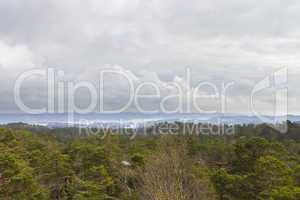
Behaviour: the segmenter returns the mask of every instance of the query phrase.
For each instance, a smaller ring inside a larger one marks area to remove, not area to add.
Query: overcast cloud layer
[[[176,83],[185,84],[184,79],[186,67],[191,70],[192,78],[191,85],[195,86],[202,81],[209,81],[219,87],[224,83],[234,82],[233,86],[228,91],[228,104],[225,110],[230,113],[251,113],[249,107],[249,100],[251,92],[255,84],[278,69],[288,66],[289,114],[300,114],[300,89],[300,1],[296,0],[225,0],[214,0],[210,1],[194,0],[185,1],[177,0],[47,0],[40,1],[32,0],[21,1],[16,0],[0,0],[0,112],[17,112],[19,108],[15,104],[13,94],[14,81],[24,71],[37,68],[44,69],[51,67],[65,72],[65,79],[74,81],[87,80],[97,83],[99,69],[117,69],[133,76],[136,84],[151,80],[157,83],[165,96],[171,93],[163,87],[169,83]],[[26,82],[22,88],[22,96],[28,105],[35,107],[41,107],[47,104],[47,93],[43,76]],[[106,106],[114,109],[126,101],[126,86],[112,78],[106,82],[108,90],[105,94]],[[262,112],[268,114],[272,113],[274,101],[271,90],[266,90],[257,99],[257,109]],[[86,91],[81,91],[76,97],[78,105],[86,106],[90,100]],[[159,100],[149,100],[143,102],[144,108],[156,109]],[[203,109],[212,110],[215,102],[203,100],[200,104]],[[169,101],[168,106],[173,107],[177,102]],[[137,109],[133,106],[126,111],[134,111]]]

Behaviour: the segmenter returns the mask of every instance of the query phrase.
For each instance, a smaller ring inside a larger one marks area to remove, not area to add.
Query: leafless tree
[[[215,195],[208,177],[207,173],[203,172],[202,163],[197,163],[188,158],[185,146],[184,144],[173,144],[165,143],[160,146],[146,161],[144,168],[140,172],[140,184],[142,189],[143,199],[150,200],[210,200],[215,199]]]

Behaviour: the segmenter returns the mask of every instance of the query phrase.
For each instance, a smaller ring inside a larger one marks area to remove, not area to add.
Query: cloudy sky
[[[68,82],[90,81],[98,89],[99,74],[101,70],[115,70],[131,76],[135,89],[141,84],[151,82],[157,85],[161,94],[160,98],[152,97],[139,101],[144,110],[156,110],[165,97],[176,94],[171,85],[180,84],[184,89],[180,95],[186,97],[198,85],[205,82],[215,86],[220,92],[223,84],[232,83],[228,91],[225,111],[231,113],[251,113],[250,102],[251,93],[258,83],[278,70],[288,68],[288,114],[300,114],[300,11],[300,0],[214,0],[210,1],[196,0],[183,1],[179,0],[47,0],[40,1],[33,0],[0,0],[0,113],[20,111],[14,99],[14,90],[15,82],[21,74],[29,70],[54,68],[55,72],[63,71],[65,75],[61,79]],[[32,76],[22,83],[21,96],[26,105],[33,108],[41,108],[47,106],[47,85],[43,76]],[[102,88],[105,108],[116,109],[128,102],[128,85],[124,79],[108,75]],[[270,115],[274,110],[277,89],[272,87],[259,92],[255,97],[255,110]],[[200,93],[209,96],[196,100],[202,111],[220,111],[220,97],[209,97],[213,93],[212,88],[208,86],[202,87]],[[90,104],[91,96],[87,89],[81,88],[76,92],[74,103],[82,108]],[[169,98],[165,103],[166,107],[171,110],[177,108],[179,103],[178,99]],[[158,92],[149,86],[142,89],[142,94]],[[136,105],[132,102],[125,111],[136,111]],[[186,70],[190,70],[191,82],[186,81]],[[55,107],[66,107],[67,103]],[[190,102],[183,100],[184,106]],[[199,112],[192,107],[191,112]],[[94,111],[98,111],[98,104]]]

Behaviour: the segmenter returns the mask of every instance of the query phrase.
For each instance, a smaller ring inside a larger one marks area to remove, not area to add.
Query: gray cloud
[[[0,111],[5,112],[17,110],[13,98],[13,83],[19,73],[32,68],[43,68],[52,67],[58,70],[64,70],[69,80],[89,79],[95,82],[97,78],[96,72],[104,66],[122,66],[143,81],[148,79],[142,75],[154,76],[162,82],[174,81],[178,77],[183,77],[185,68],[189,67],[192,71],[192,85],[205,81],[209,81],[219,86],[224,82],[236,82],[230,91],[229,112],[249,112],[249,97],[251,90],[257,82],[277,69],[284,66],[289,67],[289,107],[291,113],[300,113],[299,99],[300,95],[298,88],[300,71],[300,2],[296,0],[283,1],[279,0],[241,1],[236,0],[218,1],[205,1],[193,0],[189,1],[171,0],[162,1],[158,0],[145,1],[137,0],[114,0],[108,1],[100,0],[51,0],[39,1],[29,0],[22,2],[15,0],[2,0],[0,4],[0,67],[1,71],[0,80],[0,93],[3,97],[0,101]],[[41,105],[45,104],[44,90],[29,84],[23,92],[30,104]],[[111,106],[121,103],[124,96],[119,84],[112,83],[110,87],[114,88],[111,93]],[[270,106],[270,96],[266,95],[259,101],[264,112],[268,112]],[[84,103],[88,98],[80,97],[78,101]],[[149,107],[153,107],[157,102],[147,102]]]

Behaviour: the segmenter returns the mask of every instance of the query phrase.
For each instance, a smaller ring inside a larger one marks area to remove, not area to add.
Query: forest
[[[257,125],[235,125],[235,134],[231,135],[190,134],[138,135],[133,139],[127,136],[111,133],[104,138],[99,135],[78,135],[75,128],[50,129],[43,127],[20,124],[2,125],[0,129],[0,199],[7,200],[81,200],[85,199],[92,200],[300,200],[300,124],[288,122],[288,132],[284,134],[278,132],[265,124]]]

